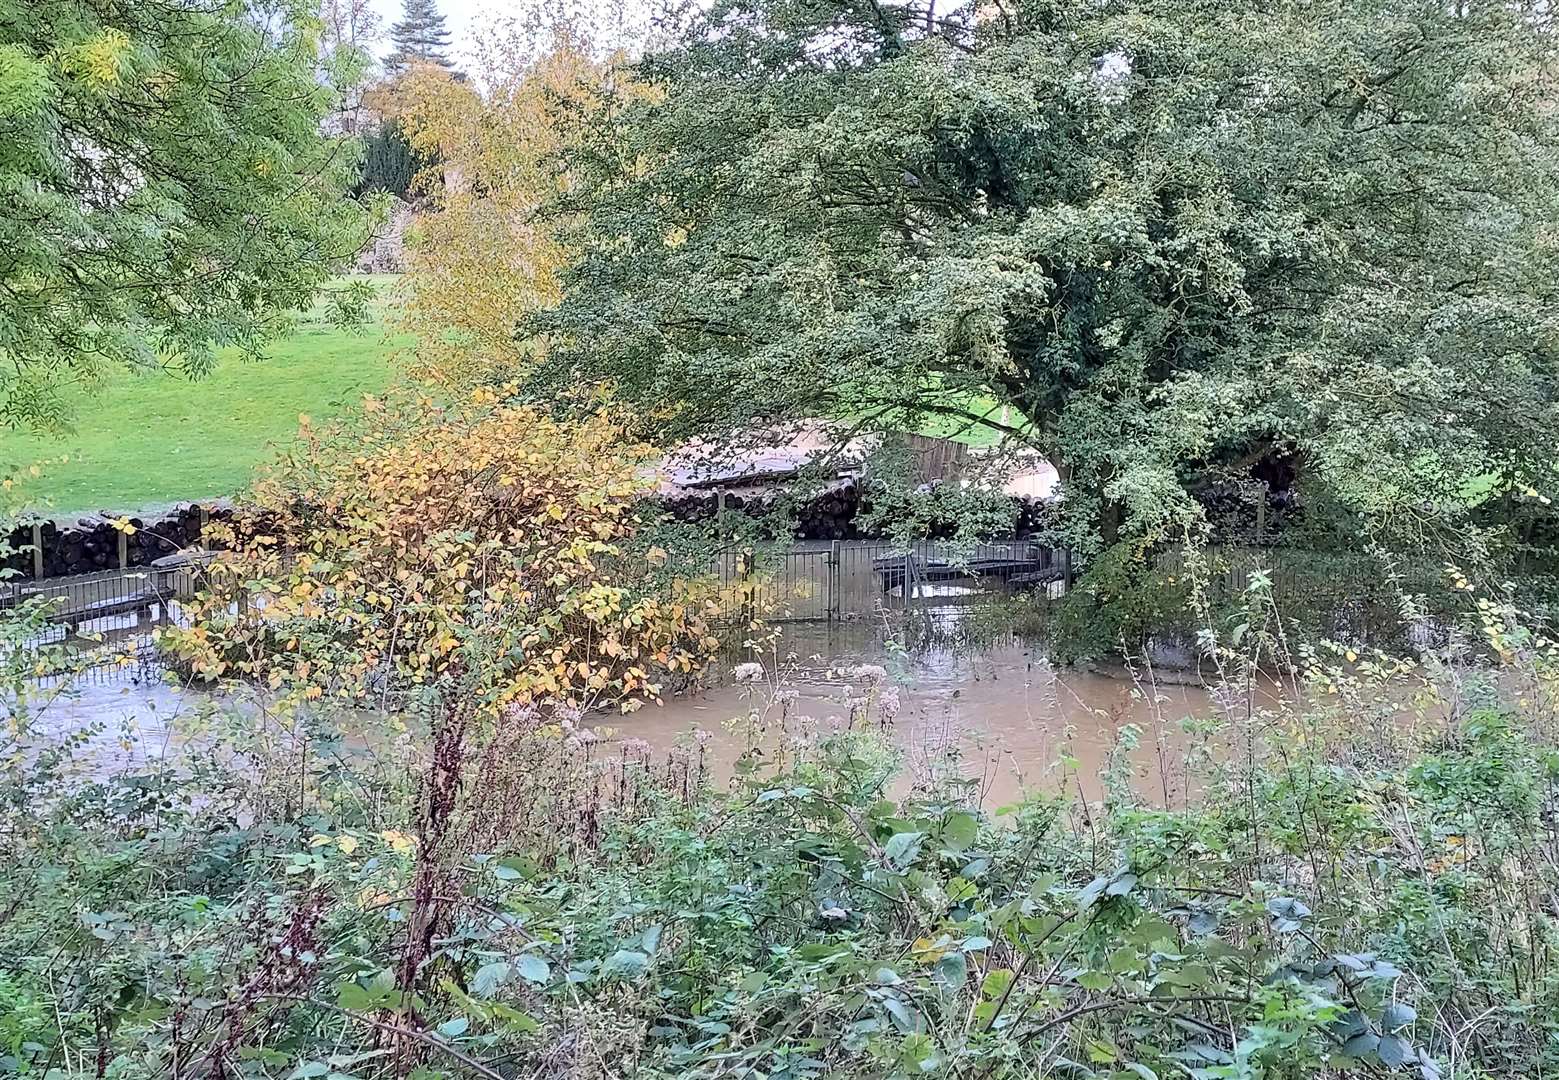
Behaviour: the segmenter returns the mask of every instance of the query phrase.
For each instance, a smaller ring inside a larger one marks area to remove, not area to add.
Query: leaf
[[[1078,905],[1081,910],[1089,907],[1102,898],[1126,895],[1138,883],[1137,875],[1124,868],[1110,875],[1097,877],[1078,894]]]
[[[1007,991],[1014,978],[1014,972],[1008,968],[988,970],[981,984],[981,993],[988,998],[997,998]]]
[[[990,938],[980,935],[976,935],[965,939],[961,946],[962,951],[967,952],[981,951],[990,948],[993,943]]]
[[[1348,1057],[1361,1059],[1367,1057],[1375,1051],[1380,1042],[1379,1036],[1367,1031],[1349,1038],[1340,1048],[1342,1054]]]
[[[943,826],[940,837],[942,846],[949,851],[960,852],[968,849],[975,841],[978,835],[978,822],[973,814],[961,811],[950,815]]]
[[[944,956],[934,964],[933,977],[950,989],[956,989],[962,986],[967,978],[967,962],[963,952],[953,952]]]
[[[471,992],[479,998],[489,997],[513,975],[513,968],[508,962],[500,961],[487,964],[477,970],[470,983]]]
[[[1134,873],[1127,872],[1118,875],[1108,886],[1105,891],[1106,896],[1120,896],[1128,894],[1137,884],[1138,878]]]
[[[1102,897],[1110,882],[1110,877],[1101,875],[1095,878],[1078,893],[1077,904],[1080,909],[1085,909],[1091,906]]]
[[[532,953],[524,953],[515,962],[515,967],[519,975],[527,981],[534,984],[543,984],[548,980],[550,973],[550,967],[544,959]]]
[[[644,930],[640,937],[641,948],[646,954],[653,955],[657,951],[659,942],[663,931],[663,926],[657,923],[650,926]]]
[[[1368,969],[1372,958],[1352,954],[1336,953],[1333,958],[1338,965],[1354,972],[1362,972]]]
[[[1379,1039],[1377,1052],[1381,1062],[1390,1068],[1395,1069],[1406,1063],[1413,1055],[1413,1049],[1410,1043],[1405,1038],[1395,1035],[1388,1035]]]
[[[910,1035],[919,1029],[919,1013],[896,997],[888,997],[884,999],[884,1006],[896,1026],[902,1032]]]
[[[366,1011],[374,1007],[374,997],[365,989],[354,982],[347,982],[340,985],[338,989],[337,1001],[341,1008],[356,1012]]]
[[[1086,971],[1076,977],[1077,984],[1087,990],[1098,992],[1105,990],[1114,984],[1112,977],[1104,972],[1096,971]]]
[[[1387,960],[1376,960],[1371,966],[1369,973],[1371,977],[1389,980],[1399,978],[1404,974],[1402,970]]]
[[[1194,935],[1203,936],[1213,933],[1218,927],[1220,920],[1220,915],[1217,911],[1203,909],[1193,913],[1187,920],[1187,927]]]
[[[1394,1002],[1387,1005],[1381,1015],[1380,1025],[1386,1032],[1395,1032],[1413,1023],[1417,1016],[1416,1010],[1408,1004]]]
[[[1272,917],[1274,930],[1281,933],[1290,933],[1300,929],[1303,920],[1311,914],[1310,909],[1303,902],[1293,898],[1275,898],[1267,901],[1265,908]]]
[[[1108,961],[1109,968],[1112,972],[1124,974],[1143,970],[1143,955],[1133,948],[1124,946],[1113,951],[1110,955]]]
[[[331,1070],[327,1062],[315,1060],[301,1063],[288,1075],[287,1080],[306,1080],[327,1075]]]
[[[913,862],[918,853],[925,834],[921,832],[900,832],[892,835],[884,848],[884,855],[892,863],[901,869]]]
[[[1188,963],[1184,967],[1170,970],[1166,976],[1167,981],[1178,987],[1191,988],[1199,988],[1207,985],[1211,978],[1211,973],[1205,965],[1197,963]]]
[[[601,972],[603,976],[620,978],[630,982],[642,976],[649,966],[649,956],[641,950],[618,949],[602,965]]]
[[[525,1013],[499,1002],[493,1002],[490,1008],[494,1018],[502,1021],[508,1027],[517,1032],[524,1034],[532,1033],[539,1030],[540,1025],[534,1018]]]
[[[458,1016],[444,1022],[437,1027],[438,1034],[447,1038],[456,1038],[465,1033],[469,1026],[469,1018]]]

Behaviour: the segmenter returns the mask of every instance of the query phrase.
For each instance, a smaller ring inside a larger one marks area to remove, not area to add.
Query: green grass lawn
[[[149,514],[174,503],[237,495],[247,486],[257,468],[295,435],[300,413],[319,420],[351,407],[366,393],[381,393],[393,377],[391,355],[408,341],[388,335],[379,321],[356,334],[330,325],[322,302],[303,317],[294,333],[272,344],[264,361],[246,361],[234,354],[225,356],[207,377],[192,380],[173,373],[117,373],[97,392],[77,398],[70,432],[45,435],[24,431],[0,431],[0,470],[13,471],[44,461],[42,477],[28,486],[44,500],[38,509],[51,517],[68,518],[92,511]],[[997,434],[987,428],[933,418],[921,431],[984,447],[997,441]],[[392,278],[362,277],[376,288],[375,315],[381,314]],[[992,400],[979,403],[994,415],[1000,409]]]
[[[41,512],[60,518],[98,509],[127,513],[155,510],[172,503],[231,495],[245,488],[256,467],[296,433],[300,413],[317,419],[332,415],[385,388],[392,376],[391,353],[405,342],[388,337],[377,323],[356,334],[330,326],[316,307],[290,336],[272,343],[265,360],[247,361],[229,354],[206,377],[193,380],[167,373],[118,373],[98,392],[80,397],[70,433],[46,435],[17,431],[0,434],[0,464],[14,468],[47,459],[42,478],[31,485],[48,503]],[[384,279],[372,279],[383,297]]]

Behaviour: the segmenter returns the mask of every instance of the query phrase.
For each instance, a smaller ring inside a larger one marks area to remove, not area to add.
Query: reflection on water
[[[153,667],[129,667],[117,672],[98,672],[75,682],[58,681],[51,685],[36,685],[25,704],[34,718],[33,731],[48,738],[75,735],[81,740],[76,758],[97,775],[135,770],[175,754],[184,743],[187,729],[201,716],[221,706],[236,704],[242,695],[214,694],[206,689],[167,682]]]
[[[824,732],[863,722],[883,726],[905,753],[910,779],[952,750],[960,756],[965,774],[977,779],[988,806],[1010,803],[1024,787],[1046,790],[1073,784],[1097,797],[1112,749],[1134,734],[1139,745],[1125,757],[1134,787],[1156,801],[1178,802],[1185,796],[1186,756],[1194,749],[1181,721],[1218,716],[1224,708],[1204,686],[1173,685],[1050,667],[1039,647],[1011,640],[978,647],[943,637],[910,648],[895,644],[884,627],[862,623],[790,625],[762,654],[763,679],[739,684],[732,679],[733,661],[714,674],[715,685],[624,716],[599,718],[615,739],[639,738],[664,751],[695,730],[705,731],[717,774],[728,775],[759,729],[758,749],[769,760],[782,751],[784,739],[805,729]],[[58,734],[86,731],[93,768],[99,775],[138,767],[178,751],[190,722],[218,705],[243,705],[242,695],[169,684],[133,671],[122,681],[90,683],[67,693],[39,688],[43,728]],[[863,664],[878,671],[849,674]]]

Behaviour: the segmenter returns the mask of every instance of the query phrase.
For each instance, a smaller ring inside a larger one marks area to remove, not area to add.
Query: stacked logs
[[[1278,534],[1299,524],[1303,515],[1297,490],[1291,489],[1265,489],[1258,485],[1224,480],[1204,484],[1193,493],[1203,510],[1215,543],[1250,545],[1270,544]]]
[[[793,538],[811,540],[858,539],[864,537],[856,522],[857,515],[865,508],[854,480],[839,485],[801,506],[794,516]],[[771,490],[761,493],[706,490],[682,493],[662,500],[662,508],[670,519],[684,523],[714,521],[721,512],[742,514],[755,519],[763,519],[779,508],[779,495]]]
[[[41,524],[43,576],[52,578],[118,568],[121,531],[111,523],[111,513],[63,526],[50,520]],[[866,527],[863,516],[872,506],[854,479],[839,483],[802,506],[793,518],[792,539],[813,541],[882,539],[880,531]],[[202,509],[197,505],[185,505],[156,520],[128,519],[133,530],[124,533],[126,567],[146,566],[159,558],[201,543]],[[691,491],[662,500],[661,507],[670,519],[685,523],[714,521],[721,512],[742,514],[769,526],[784,519],[770,516],[779,504],[779,494],[773,491],[751,492]],[[1043,533],[1049,526],[1051,505],[1041,500],[1013,500],[1013,537],[1021,539]],[[34,571],[32,526],[23,526],[9,536],[13,552],[2,564],[30,578]],[[206,510],[207,519],[227,519],[232,509],[217,507]],[[957,523],[932,528],[934,536],[951,535]]]
[[[856,483],[852,480],[839,485],[805,504],[797,516],[794,538],[805,540],[851,540],[864,538],[856,520],[858,515],[869,508],[869,503],[862,499]]]
[[[880,530],[866,527],[863,516],[872,509],[870,498],[863,495],[855,480],[846,480],[802,505],[794,515],[791,538],[799,540],[849,540],[882,539]],[[670,519],[684,523],[714,521],[722,510],[760,519],[777,509],[777,496],[769,492],[758,494],[707,490],[679,494],[662,500],[662,508]],[[1051,524],[1052,513],[1048,501],[1014,498],[1012,536],[1022,539],[1044,532]],[[932,531],[935,536],[952,535],[958,523],[950,521]]]
[[[145,566],[159,558],[199,543],[202,529],[202,509],[195,504],[181,507],[156,520],[128,519],[133,531],[117,529],[107,513],[98,518],[82,518],[73,526],[45,520],[39,527],[43,557],[43,577],[65,576],[116,568],[120,565],[120,541],[122,532],[125,546],[125,566]],[[33,530],[30,525],[13,530],[9,538],[13,553],[4,560],[5,566],[27,576],[34,573]],[[214,508],[207,511],[208,518],[227,516],[226,509]]]

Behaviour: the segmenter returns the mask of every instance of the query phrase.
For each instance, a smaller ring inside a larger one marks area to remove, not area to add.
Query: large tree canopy
[[[364,239],[361,209],[339,197],[356,172],[350,146],[320,133],[336,93],[315,75],[318,19],[300,3],[237,3],[213,0],[0,0],[0,412],[13,421],[48,422],[62,418],[59,390],[69,383],[91,379],[116,362],[204,368],[218,345],[257,346],[279,311],[306,303],[316,288]]]
[[[1003,0],[946,11],[846,0],[723,0],[696,17],[677,47],[645,58],[641,77],[664,88],[662,98],[627,104],[614,124],[592,121],[560,210],[584,213],[583,257],[568,276],[565,302],[538,325],[556,340],[545,375],[558,382],[607,380],[669,436],[733,429],[772,418],[823,414],[914,426],[933,414],[999,424],[991,400],[1060,467],[1071,507],[1098,537],[1152,527],[1191,507],[1184,485],[1194,470],[1287,448],[1350,509],[1401,522],[1445,519],[1480,480],[1525,481],[1554,469],[1556,440],[1555,171],[1551,26],[1544,10],[1499,2],[1166,0]]]

